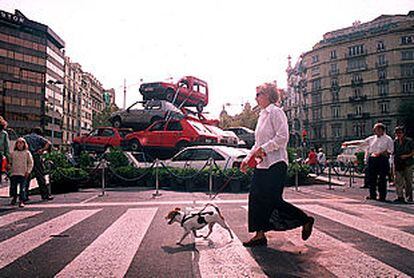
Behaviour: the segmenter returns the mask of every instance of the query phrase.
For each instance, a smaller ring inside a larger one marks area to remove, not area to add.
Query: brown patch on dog
[[[171,219],[173,219],[177,214],[177,212],[181,210],[181,209],[177,207],[178,208],[176,208],[172,211],[169,212],[165,218],[166,220]]]

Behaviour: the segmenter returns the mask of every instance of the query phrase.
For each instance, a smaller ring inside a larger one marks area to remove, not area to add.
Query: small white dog
[[[212,204],[206,204],[205,207],[198,212],[185,213],[179,208],[175,208],[173,211],[169,212],[165,219],[168,220],[168,225],[176,222],[180,223],[184,230],[184,234],[179,241],[176,242],[179,246],[186,236],[193,232],[194,236],[198,238],[202,237],[207,238],[211,234],[214,224],[217,223],[229,232],[231,239],[233,239],[232,233],[220,212],[218,207]],[[198,236],[196,231],[201,229],[205,227],[207,224],[209,229],[207,235],[203,236]]]

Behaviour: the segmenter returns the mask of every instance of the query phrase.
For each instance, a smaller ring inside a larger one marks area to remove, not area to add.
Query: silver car
[[[248,128],[244,127],[230,127],[225,129],[226,130],[234,132],[240,140],[242,140],[246,143],[246,147],[249,148],[250,148],[254,145],[255,141],[255,136],[254,131]]]
[[[118,128],[123,127],[128,127],[133,128],[137,130],[143,130],[154,122],[163,119],[167,118],[180,119],[184,118],[184,113],[175,106],[169,102],[162,100],[150,100],[148,101],[138,101],[133,104],[125,110],[117,111],[111,114],[110,121],[114,127]]]

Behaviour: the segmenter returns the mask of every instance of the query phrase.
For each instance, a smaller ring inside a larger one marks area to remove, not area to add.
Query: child
[[[19,185],[20,190],[19,195],[19,207],[24,207],[24,200],[26,200],[26,195],[25,185],[28,181],[29,174],[32,170],[33,166],[33,159],[26,142],[24,138],[17,138],[14,149],[10,156],[10,162],[9,166],[11,171],[10,186],[10,194],[12,198],[11,205],[15,205],[17,197],[17,186]]]

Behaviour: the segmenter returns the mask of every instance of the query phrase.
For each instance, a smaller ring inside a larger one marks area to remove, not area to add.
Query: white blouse
[[[250,152],[244,160],[247,163],[256,150],[261,147],[265,151],[266,155],[256,168],[261,169],[267,169],[272,165],[278,162],[282,161],[288,164],[287,146],[289,139],[289,134],[286,114],[282,109],[273,104],[270,104],[260,112],[255,131],[255,143]]]
[[[373,153],[381,153],[385,151],[387,151],[391,154],[392,154],[394,150],[394,146],[392,138],[386,134],[385,134],[380,137],[376,136],[378,135],[373,135],[365,139],[365,145],[367,145],[368,146],[367,151],[367,155],[369,156]]]

